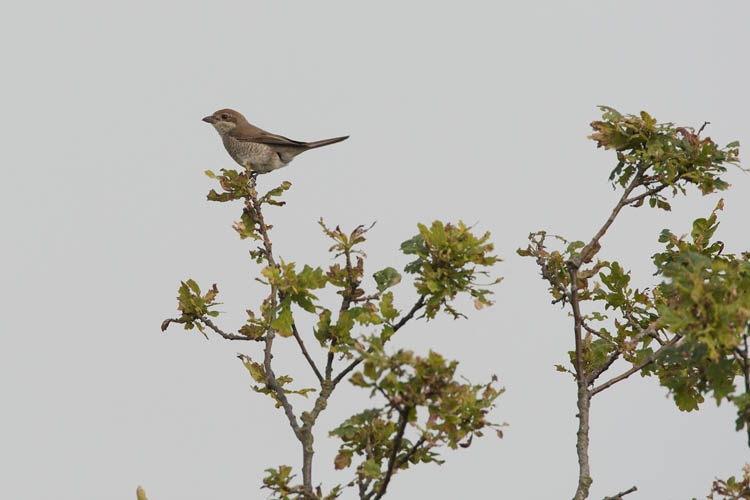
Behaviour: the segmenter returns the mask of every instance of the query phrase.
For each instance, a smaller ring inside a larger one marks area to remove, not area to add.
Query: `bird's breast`
[[[227,151],[234,160],[243,167],[247,167],[259,173],[266,173],[286,165],[286,163],[274,150],[271,146],[264,144],[255,142],[239,140],[227,134],[223,139],[224,144]]]

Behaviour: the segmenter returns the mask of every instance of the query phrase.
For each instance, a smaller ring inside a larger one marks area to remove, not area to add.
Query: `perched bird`
[[[302,152],[342,141],[350,136],[346,136],[310,142],[295,141],[282,136],[267,132],[249,123],[242,114],[231,109],[222,109],[202,119],[205,122],[212,124],[219,134],[228,153],[238,164],[258,174],[267,173],[285,166]]]

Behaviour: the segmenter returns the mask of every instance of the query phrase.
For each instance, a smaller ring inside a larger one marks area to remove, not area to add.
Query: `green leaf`
[[[399,314],[397,310],[393,306],[393,292],[386,292],[382,297],[379,304],[382,317],[385,321],[390,322],[397,318]]]
[[[192,292],[198,295],[200,294],[200,289],[198,285],[194,280],[190,279],[188,279],[186,283]]]
[[[379,464],[374,460],[367,460],[362,466],[361,470],[363,474],[367,477],[372,478],[378,478],[381,473]]]
[[[423,254],[427,252],[424,245],[424,240],[421,235],[422,234],[418,234],[408,240],[404,241],[400,246],[403,253],[408,255],[413,254]],[[419,227],[425,227],[420,224]]]
[[[289,306],[287,300],[287,305],[281,307],[276,318],[272,322],[272,327],[278,331],[281,336],[288,337],[293,334],[292,327],[294,320],[291,309]]]
[[[244,365],[250,374],[253,380],[258,383],[265,384],[266,382],[266,377],[265,370],[262,364],[253,361],[248,357],[244,356],[241,358]]]
[[[374,273],[373,276],[376,282],[378,291],[382,293],[387,289],[396,285],[401,281],[402,277],[400,273],[390,266]]]

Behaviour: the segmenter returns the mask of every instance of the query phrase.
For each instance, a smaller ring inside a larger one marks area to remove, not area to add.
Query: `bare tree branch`
[[[581,321],[581,325],[586,331],[595,336],[601,339],[608,341],[611,345],[616,345],[616,343],[609,334],[604,334],[600,331],[593,328],[588,325],[586,321],[582,319]]]
[[[599,246],[599,241],[613,223],[615,219],[623,207],[627,205],[628,196],[641,182],[643,174],[643,170],[640,171],[634,175],[631,181],[625,189],[618,203],[616,204],[608,218],[589,243],[581,250],[580,259],[580,263],[587,262],[592,258]]]
[[[203,324],[222,337],[229,340],[256,341],[262,341],[262,338],[251,338],[246,336],[227,333],[222,330],[213,323],[210,319],[205,316],[195,319],[194,322]],[[184,324],[188,322],[188,319],[174,318],[169,318],[162,321],[161,330],[165,331],[170,323],[175,323]]]
[[[613,496],[608,496],[603,499],[604,500],[622,500],[622,497],[633,492],[637,491],[637,488],[638,487],[634,486],[626,490],[618,493]]]
[[[675,336],[674,338],[655,351],[644,360],[625,372],[594,388],[590,391],[592,396],[625,379],[638,372],[646,366],[655,361],[663,351],[677,344],[682,338],[681,336]]]
[[[642,200],[648,197],[658,193],[670,185],[666,184],[663,184],[657,187],[652,188],[638,195],[631,198],[624,199],[623,202],[624,205],[629,205],[637,203]]]
[[[292,323],[292,331],[293,335],[297,342],[305,358],[315,374],[321,384],[324,379],[316,365],[314,361],[309,354],[299,333],[296,326],[296,323]]]
[[[212,322],[212,320],[204,316],[197,319],[211,329],[213,331],[222,337],[229,340],[241,340],[245,341],[254,340],[258,341],[262,339],[255,339],[242,335],[231,334],[224,332]]]

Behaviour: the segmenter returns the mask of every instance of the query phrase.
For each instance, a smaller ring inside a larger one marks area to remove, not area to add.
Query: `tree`
[[[287,262],[275,255],[263,208],[284,205],[280,198],[290,186],[288,181],[260,196],[250,171],[223,170],[220,174],[206,173],[220,183],[221,192],[209,191],[208,199],[219,202],[242,201],[244,210],[234,228],[241,238],[259,242],[249,255],[261,266],[259,279],[268,293],[237,330],[229,333],[215,323],[218,288],[214,284],[204,292],[193,279],[180,284],[178,300],[179,317],[164,320],[163,331],[172,323],[232,341],[257,342],[263,350],[260,356],[239,355],[261,394],[269,396],[282,411],[301,447],[301,483],[288,464],[267,469],[264,484],[277,499],[333,499],[352,486],[362,500],[383,498],[394,474],[419,463],[442,462],[439,447],[467,447],[489,429],[502,436],[502,425],[488,420],[488,413],[501,393],[495,377],[483,385],[460,382],[456,377],[457,364],[432,351],[421,356],[407,350],[389,350],[388,342],[415,319],[431,320],[442,311],[456,319],[465,317],[454,301],[460,295],[470,296],[478,310],[492,303],[488,268],[498,261],[487,233],[479,236],[463,223],[418,225],[418,234],[401,244],[401,251],[414,259],[403,271],[412,276],[415,293],[402,313],[395,304],[403,301],[402,275],[391,266],[373,273],[371,284],[366,283],[364,244],[370,227],[359,226],[348,233],[319,222],[337,261],[326,269]],[[644,290],[631,286],[631,274],[623,263],[600,259],[601,241],[625,207],[671,210],[670,199],[695,186],[704,196],[730,187],[721,177],[729,166],[738,166],[739,144],[734,142],[721,147],[703,133],[707,123],[697,130],[659,122],[646,113],[626,115],[602,106],[602,119],[592,123],[591,139],[606,150],[614,150],[617,162],[608,179],[621,196],[588,243],[537,230],[519,254],[536,260],[554,303],[570,310],[572,345],[567,364],[558,364],[558,371],[570,374],[576,384],[578,430],[576,443],[579,471],[574,500],[588,499],[592,478],[588,452],[590,408],[594,396],[636,375],[657,377],[681,411],[696,411],[707,397],[736,406],[736,430],[746,430],[750,446],[750,362],[747,355],[750,318],[750,252],[726,253],[724,243],[713,239],[724,204],[720,199],[711,213],[694,221],[688,236],[664,229],[658,238],[665,248],[651,257],[659,282]],[[313,431],[320,413],[335,401],[334,392],[344,379],[383,402],[378,406],[360,409],[329,433],[342,441],[332,464],[339,470],[355,466],[351,482],[324,489],[312,479]],[[307,366],[312,382],[296,385],[290,376],[273,372],[275,341],[294,342]],[[747,465],[742,478],[716,479],[708,498],[743,499],[750,495]],[[341,297],[338,306],[325,305],[314,293],[329,286]],[[306,332],[297,328],[302,314],[314,315],[315,327]],[[306,398],[316,395],[306,411],[297,412],[291,398]],[[308,347],[312,342],[325,353],[325,364],[317,365]],[[616,500],[636,491],[635,485],[604,499]]]
[[[280,196],[292,186],[288,181],[260,196],[256,190],[254,175],[249,171],[224,170],[218,175],[208,171],[206,175],[219,181],[221,193],[211,189],[207,199],[219,202],[243,201],[241,218],[233,226],[240,237],[260,243],[249,255],[262,266],[258,280],[265,285],[268,294],[254,310],[247,309],[247,321],[232,333],[215,324],[218,289],[215,283],[204,292],[192,278],[184,281],[179,288],[178,306],[181,316],[164,320],[162,331],[172,323],[232,341],[258,342],[263,354],[238,356],[256,384],[253,390],[270,397],[283,412],[294,435],[300,444],[302,480],[298,483],[288,464],[267,469],[263,483],[277,499],[333,499],[345,488],[339,484],[325,491],[313,481],[314,429],[320,413],[334,401],[334,392],[345,379],[381,401],[376,407],[360,409],[329,433],[342,441],[333,463],[338,470],[356,465],[353,478],[346,486],[355,488],[361,500],[383,498],[394,474],[420,463],[441,462],[439,447],[467,447],[488,429],[502,436],[501,425],[489,421],[488,414],[502,390],[496,386],[496,377],[481,385],[457,380],[457,363],[431,351],[423,357],[404,349],[389,352],[387,342],[417,318],[430,320],[442,311],[457,319],[465,317],[453,302],[459,294],[471,296],[477,309],[490,305],[488,286],[501,281],[490,279],[487,285],[479,285],[479,280],[489,275],[487,269],[498,261],[487,233],[477,237],[464,223],[446,224],[435,220],[430,226],[418,224],[419,233],[401,245],[401,251],[415,259],[404,268],[412,276],[416,297],[404,314],[395,307],[402,275],[391,266],[373,273],[373,287],[366,284],[363,246],[369,227],[360,226],[348,233],[319,222],[324,233],[333,241],[330,250],[338,261],[326,269],[284,261],[274,253],[270,232],[273,227],[265,221],[263,208],[285,205]],[[275,373],[273,362],[278,341],[295,342],[301,358],[309,368],[310,381],[299,387],[289,375]],[[331,286],[341,298],[339,306],[323,305],[314,291]],[[312,331],[300,331],[297,318],[304,314],[315,315],[317,322]],[[316,363],[308,347],[312,342],[325,352],[325,365]],[[306,411],[296,410],[291,398],[306,398],[316,395]]]
[[[530,244],[518,254],[535,258],[555,303],[571,309],[574,349],[569,352],[570,366],[558,365],[558,371],[570,373],[577,384],[578,427],[577,444],[579,475],[574,500],[587,499],[592,481],[588,454],[590,403],[594,396],[635,374],[654,375],[670,391],[679,410],[695,411],[709,393],[717,403],[726,400],[737,406],[737,430],[745,426],[750,440],[750,376],[747,341],[750,312],[750,254],[724,254],[724,243],[711,240],[718,225],[718,212],[724,208],[722,199],[708,217],[695,220],[689,238],[664,230],[658,239],[666,248],[652,258],[662,282],[653,288],[641,290],[630,286],[631,275],[620,262],[600,260],[601,240],[625,207],[649,207],[670,211],[669,196],[684,194],[692,184],[704,195],[730,187],[720,177],[729,165],[738,165],[738,142],[721,148],[709,137],[701,137],[705,124],[698,130],[659,123],[644,111],[639,116],[625,115],[604,106],[602,120],[593,122],[591,139],[600,147],[616,151],[617,162],[608,179],[622,194],[606,220],[589,242],[573,241],[541,231],[529,235]],[[635,490],[635,486],[610,498],[619,498]],[[745,381],[739,387],[735,382],[739,377]],[[550,238],[558,243],[551,249]]]

